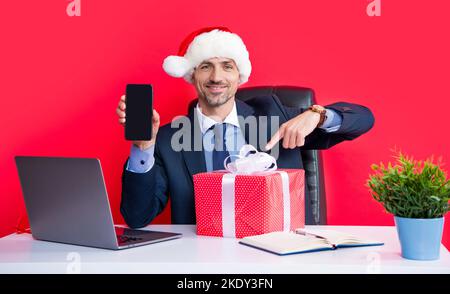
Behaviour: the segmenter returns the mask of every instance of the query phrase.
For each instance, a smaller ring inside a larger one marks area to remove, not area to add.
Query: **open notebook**
[[[338,248],[347,247],[376,246],[382,245],[385,243],[379,241],[362,239],[346,233],[328,230],[314,230],[312,233],[303,229],[298,229],[294,232],[275,232],[259,235],[245,237],[241,239],[239,243],[280,255],[284,255],[291,254],[311,252],[326,250],[334,250]]]

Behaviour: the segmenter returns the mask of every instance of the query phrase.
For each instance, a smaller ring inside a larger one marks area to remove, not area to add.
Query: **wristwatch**
[[[318,124],[317,127],[321,127],[325,121],[327,117],[326,115],[326,111],[325,107],[324,107],[320,105],[312,105],[307,109],[320,114],[320,119]]]

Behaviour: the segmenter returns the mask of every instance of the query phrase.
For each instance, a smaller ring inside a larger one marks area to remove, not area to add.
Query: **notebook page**
[[[296,231],[297,233],[301,232],[305,232],[311,234],[312,234],[326,238],[329,242],[336,245],[341,244],[360,244],[381,243],[379,241],[363,239],[350,234],[332,230],[310,230],[310,231],[302,229],[297,229]]]
[[[327,240],[317,238],[308,236],[303,236],[298,234],[285,232],[274,232],[270,233],[243,238],[241,242],[251,245],[282,254],[325,248],[330,248],[333,246],[328,244]]]

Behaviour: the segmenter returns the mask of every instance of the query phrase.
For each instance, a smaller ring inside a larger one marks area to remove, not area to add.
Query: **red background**
[[[175,79],[162,72],[162,61],[168,54],[175,54],[182,39],[192,31],[205,26],[223,25],[238,33],[247,45],[253,65],[253,71],[247,86],[266,85],[298,85],[315,88],[319,104],[326,104],[341,100],[363,104],[372,109],[376,118],[375,126],[369,133],[351,142],[345,142],[324,152],[325,171],[328,202],[328,223],[334,225],[393,225],[393,217],[383,211],[382,206],[372,199],[365,185],[372,163],[391,160],[390,149],[396,146],[417,158],[423,158],[432,154],[442,155],[445,162],[450,162],[449,136],[447,131],[450,91],[448,85],[450,62],[450,44],[448,36],[450,5],[448,1],[382,1],[382,16],[369,18],[366,13],[367,0],[335,1],[282,1],[262,5],[258,2],[231,0],[225,2],[205,1],[143,1],[81,0],[81,17],[69,17],[66,13],[67,0],[45,1],[5,1],[0,9],[1,45],[0,51],[1,83],[0,236],[13,232],[24,206],[14,159],[15,155],[79,156],[101,158],[115,220],[122,223],[119,211],[122,166],[129,152],[129,143],[125,141],[122,127],[117,122],[115,109],[127,83],[150,83],[154,85],[155,107],[161,115],[163,124],[169,122],[175,115],[184,114],[188,102],[195,97],[194,88],[180,79]],[[450,245],[450,224],[447,217],[444,239],[446,246]],[[167,209],[155,222],[169,222],[169,213]]]

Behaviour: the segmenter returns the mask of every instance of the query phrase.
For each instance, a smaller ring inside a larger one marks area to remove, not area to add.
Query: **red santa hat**
[[[183,77],[187,82],[192,83],[192,75],[195,68],[205,60],[215,57],[221,57],[233,59],[240,73],[240,86],[248,81],[251,71],[251,63],[249,59],[249,54],[243,41],[237,34],[233,33],[226,27],[208,27],[196,31],[190,34],[181,44],[177,56],[170,56],[166,57],[163,63],[163,68],[168,75],[175,77]]]

